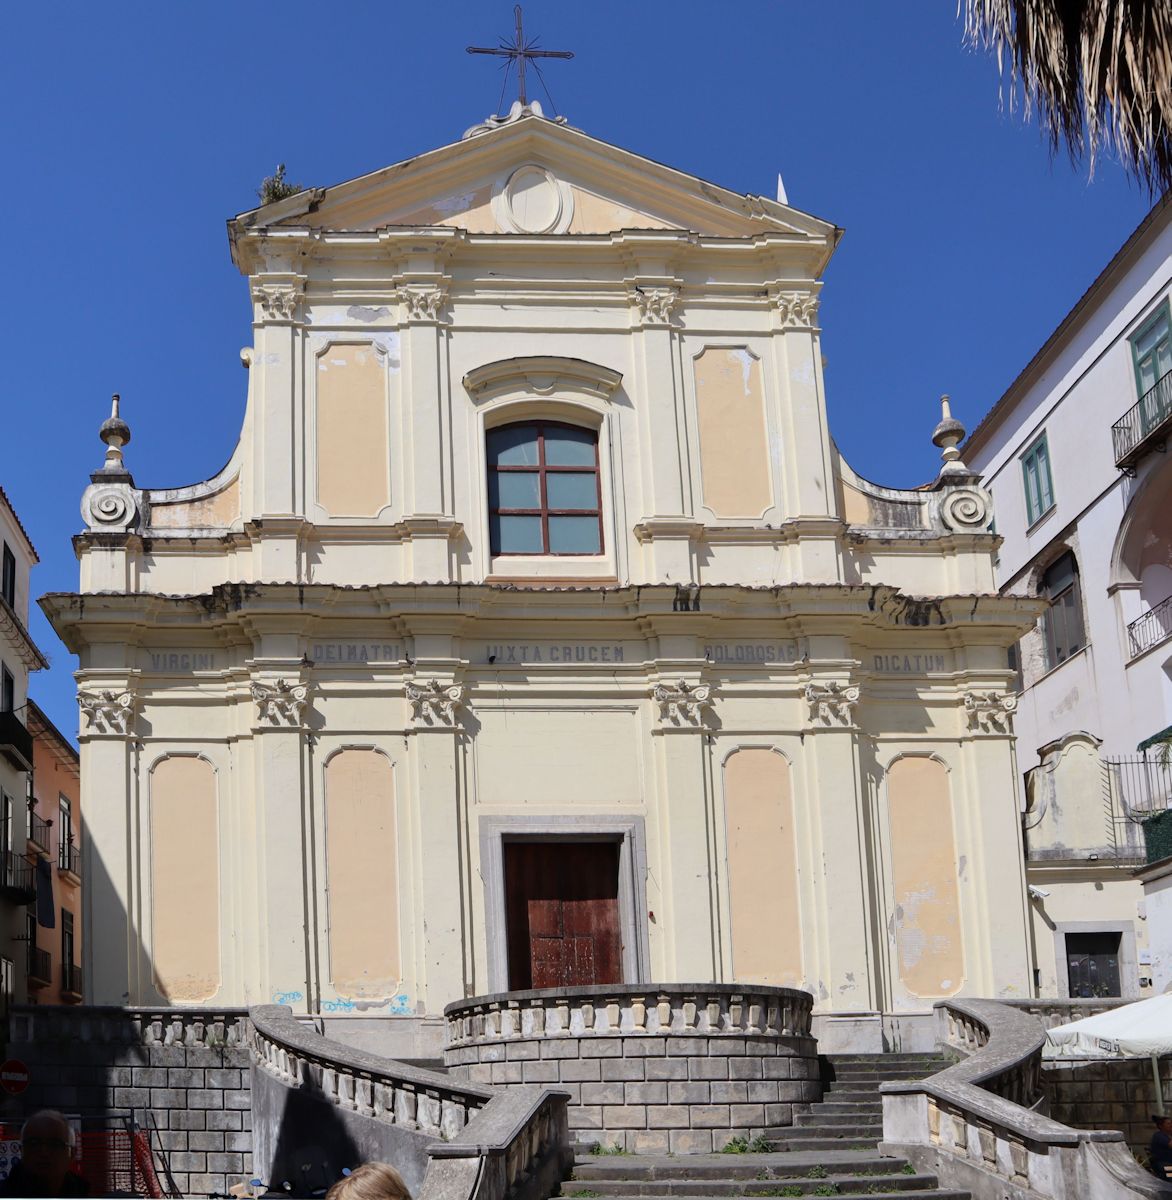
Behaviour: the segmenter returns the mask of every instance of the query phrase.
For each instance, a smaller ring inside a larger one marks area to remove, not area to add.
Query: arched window
[[[1067,551],[1046,570],[1041,580],[1041,596],[1050,602],[1043,619],[1046,642],[1047,668],[1055,667],[1082,649],[1086,643],[1082,611],[1081,592],[1077,562],[1072,552]]]
[[[487,440],[490,546],[492,555],[597,555],[602,553],[601,499],[599,477],[597,432],[587,428],[545,421],[512,424],[488,430]]]

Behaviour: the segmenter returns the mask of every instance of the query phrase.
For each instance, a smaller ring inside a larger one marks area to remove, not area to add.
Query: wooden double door
[[[518,841],[504,844],[504,866],[508,952],[509,990],[580,986],[622,982],[622,945],[618,893],[620,843],[616,842]]]

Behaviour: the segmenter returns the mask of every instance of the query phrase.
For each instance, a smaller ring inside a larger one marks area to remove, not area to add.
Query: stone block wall
[[[1052,1118],[1075,1128],[1084,1130],[1115,1129],[1122,1131],[1133,1151],[1142,1153],[1145,1159],[1154,1127],[1150,1118],[1155,1109],[1155,1085],[1150,1058],[1052,1061],[1044,1062],[1042,1076]],[[1162,1087],[1167,1109],[1172,1114],[1172,1059],[1160,1060]]]
[[[249,1071],[250,1055],[245,1040],[246,1013],[192,1010],[60,1008],[30,1006],[15,1009],[11,1017],[7,1054],[30,1067],[30,1086],[21,1096],[8,1098],[3,1110],[4,1120],[18,1123],[39,1108],[49,1107],[80,1116],[88,1126],[118,1125],[122,1116],[133,1116],[140,1126],[149,1129],[151,1116],[159,1132],[153,1146],[164,1151],[177,1186],[185,1195],[221,1191],[252,1176],[252,1120]]]
[[[443,1060],[453,1074],[483,1085],[542,1084],[569,1092],[568,1127],[579,1142],[596,1142],[638,1153],[706,1153],[719,1150],[732,1138],[792,1124],[795,1106],[817,1102],[823,1093],[816,1044],[808,1035],[809,1007],[790,999],[806,995],[781,989],[685,988],[662,984],[658,989],[562,989],[475,999],[448,1006],[449,1040]]]

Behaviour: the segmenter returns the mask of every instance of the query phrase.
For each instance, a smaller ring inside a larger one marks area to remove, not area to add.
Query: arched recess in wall
[[[891,875],[894,908],[892,925],[899,978],[908,992],[923,999],[955,995],[962,988],[965,966],[958,891],[958,866],[948,768],[935,757],[906,755],[895,760],[886,771]]]
[[[784,986],[796,986],[802,978],[801,926],[790,762],[778,751],[763,747],[744,747],[733,751],[723,762],[733,979],[737,982]]]
[[[396,814],[393,767],[386,755],[374,748],[338,749],[325,763],[325,809],[330,981],[339,996],[347,998],[385,998],[393,995],[401,975],[398,887]]]
[[[1112,557],[1111,581],[1113,585],[1138,586],[1140,597],[1140,611],[1150,611],[1172,595],[1172,467],[1161,463],[1160,468],[1151,475],[1130,502],[1120,527]]]
[[[221,983],[220,928],[220,866],[216,770],[207,759],[194,755],[166,755],[153,764],[149,778],[149,809],[151,869],[151,955],[155,985],[163,997],[174,1004],[207,1001],[217,994]]]

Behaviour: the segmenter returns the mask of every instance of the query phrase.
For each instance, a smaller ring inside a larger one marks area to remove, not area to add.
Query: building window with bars
[[[1046,570],[1042,577],[1041,594],[1050,604],[1043,617],[1047,664],[1048,669],[1054,668],[1084,648],[1086,643],[1082,609],[1081,592],[1077,562],[1072,552],[1067,551]]]
[[[601,500],[597,431],[553,422],[531,422],[498,427],[487,432],[487,451],[490,546],[492,555],[600,555],[603,548]]]
[[[1021,457],[1026,504],[1027,525],[1031,526],[1054,507],[1053,489],[1047,438],[1044,432]]]

